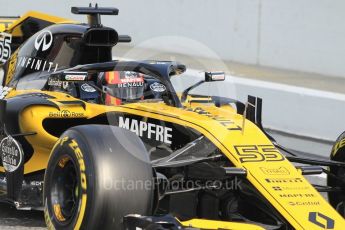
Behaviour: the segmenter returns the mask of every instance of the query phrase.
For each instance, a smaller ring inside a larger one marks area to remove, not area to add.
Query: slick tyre
[[[330,154],[330,159],[336,161],[345,162],[345,132],[343,132],[337,139],[332,149],[331,156]],[[328,195],[329,201],[332,206],[344,217],[345,217],[345,192],[333,192],[329,192]],[[336,179],[336,178],[328,176],[327,181],[327,185],[333,187],[339,187],[343,189],[343,191],[345,190],[345,184]],[[345,181],[345,168],[332,166],[330,168],[330,172],[335,175],[341,178]]]
[[[153,183],[153,172],[147,152],[142,142],[135,134],[120,128],[102,125],[85,125],[71,128],[63,134],[53,148],[45,174],[44,185],[45,220],[49,229],[122,229],[122,218],[128,214],[151,215],[154,194]]]

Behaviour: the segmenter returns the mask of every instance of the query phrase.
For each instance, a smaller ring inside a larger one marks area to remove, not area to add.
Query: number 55
[[[12,40],[12,36],[9,34],[4,33],[0,33],[0,62],[6,62],[9,58],[11,54],[11,49],[10,45]]]

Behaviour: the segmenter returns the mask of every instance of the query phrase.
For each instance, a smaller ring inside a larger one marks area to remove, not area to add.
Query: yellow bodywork
[[[53,92],[43,92],[57,99],[48,99],[58,105],[60,110],[65,110],[79,114],[80,117],[89,118],[108,112],[121,112],[156,119],[167,122],[171,122],[197,130],[211,140],[235,166],[247,170],[247,178],[254,186],[289,222],[296,229],[319,229],[319,227],[308,220],[308,213],[313,212],[321,212],[335,221],[334,229],[344,229],[345,221],[299,172],[272,144],[256,125],[246,119],[243,124],[243,117],[237,113],[232,107],[226,106],[219,108],[211,104],[184,103],[185,108],[177,108],[166,105],[162,102],[148,103],[136,103],[117,106],[109,106],[86,103],[85,109],[79,105],[66,105],[58,101],[79,100],[63,93]],[[26,108],[22,113],[20,119],[20,128],[22,133],[38,132],[34,135],[25,137],[34,148],[34,155],[25,165],[25,174],[46,169],[50,152],[57,138],[46,132],[42,126],[43,119],[48,118],[50,113],[58,112],[58,108],[36,105]],[[211,229],[215,226],[222,226],[226,229],[261,229],[257,227],[246,227],[239,225],[225,225],[227,223],[201,220],[192,220],[188,222],[184,222],[184,224],[200,227],[204,224],[206,229]],[[11,91],[8,97],[12,97],[16,95],[35,91]],[[319,222],[326,221],[321,218]],[[0,171],[5,171],[1,167]]]
[[[260,226],[255,225],[246,223],[232,222],[219,221],[200,219],[191,219],[193,220],[184,221],[180,223],[185,227],[193,228],[206,229],[217,229],[236,230],[264,230],[264,228]]]
[[[10,32],[13,36],[17,37],[22,36],[22,32],[19,27],[16,27],[19,25],[24,21],[30,17],[31,17],[44,20],[55,24],[68,23],[75,23],[75,21],[59,17],[58,17],[43,13],[34,11],[30,11],[25,14],[19,18],[0,18],[0,32],[7,31],[5,32]]]
[[[14,18],[0,18],[0,32],[4,31],[10,27],[13,23],[14,22],[18,19]]]
[[[334,220],[334,229],[345,230],[345,221],[284,156],[275,148],[271,142],[257,126],[248,120],[243,120],[243,116],[238,114],[230,105],[219,108],[212,104],[202,103],[191,103],[187,100],[182,109],[168,106],[161,102],[127,104],[119,106],[109,106],[87,103],[85,108],[77,104],[63,104],[58,101],[74,101],[79,100],[63,93],[55,92],[43,92],[52,96],[56,99],[47,99],[56,104],[59,108],[41,105],[30,106],[21,112],[19,120],[20,133],[36,132],[37,134],[25,137],[34,149],[33,155],[24,166],[24,175],[46,169],[50,152],[58,138],[50,134],[44,129],[42,124],[44,119],[49,118],[49,114],[65,111],[79,114],[78,118],[84,118],[89,119],[108,112],[121,112],[160,120],[164,122],[170,122],[191,128],[201,133],[211,141],[236,167],[246,169],[248,181],[256,188],[295,229],[303,229],[308,230],[321,228],[308,220],[310,212],[318,212]],[[0,30],[9,32],[14,36],[22,36],[18,25],[31,16],[55,23],[74,23],[69,20],[37,12],[30,12],[17,20],[7,19],[0,20]],[[259,226],[243,223],[217,221],[195,219],[182,222],[183,226],[206,229],[264,229]],[[13,90],[6,96],[8,98],[23,94],[43,91],[17,91]],[[325,225],[325,219],[319,217],[318,222]],[[0,172],[4,172],[4,168],[0,166]],[[73,117],[65,118],[60,119],[74,119]]]

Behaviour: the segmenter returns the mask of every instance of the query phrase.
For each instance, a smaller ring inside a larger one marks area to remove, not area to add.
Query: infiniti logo
[[[45,50],[49,49],[52,44],[53,40],[53,37],[51,32],[47,30],[44,30],[38,34],[35,41],[35,49],[38,50],[47,51]]]

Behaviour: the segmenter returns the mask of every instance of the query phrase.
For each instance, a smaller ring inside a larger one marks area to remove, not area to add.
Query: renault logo
[[[35,41],[35,48],[36,50],[40,50],[45,51],[49,49],[52,44],[53,40],[53,37],[51,32],[47,30],[44,30],[38,34]]]
[[[317,212],[310,212],[309,215],[309,221],[319,226],[320,228],[325,229],[334,229],[334,220],[327,216],[321,213]]]

